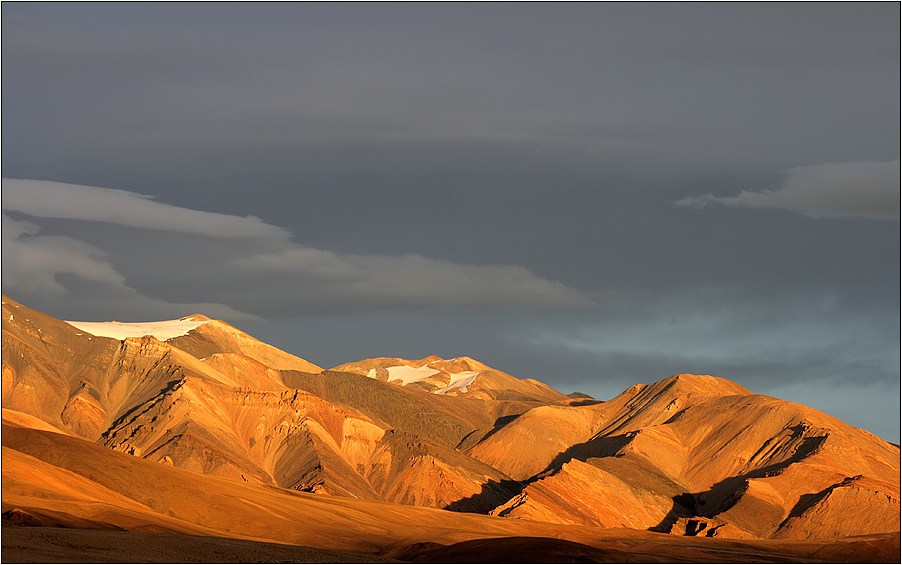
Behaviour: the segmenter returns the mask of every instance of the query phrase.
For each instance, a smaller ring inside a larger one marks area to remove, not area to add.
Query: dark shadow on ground
[[[510,480],[497,481],[491,480],[483,485],[480,492],[471,496],[456,501],[444,507],[446,510],[484,514],[488,514],[491,510],[507,502],[522,491],[526,484],[516,481]]]
[[[577,402],[573,402],[568,405],[571,406],[576,407],[579,406],[587,406],[601,404],[605,402],[605,401],[593,399],[589,398],[590,399],[584,399]]]

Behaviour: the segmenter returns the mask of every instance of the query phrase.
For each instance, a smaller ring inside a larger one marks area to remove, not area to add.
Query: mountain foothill
[[[72,552],[107,544],[126,543],[136,560],[147,543],[163,553],[174,538],[185,549],[195,537],[267,551],[318,551],[323,560],[395,560],[423,562],[519,561],[695,562],[718,561],[822,562],[899,560],[900,447],[807,406],[756,394],[727,379],[681,373],[650,384],[636,384],[608,401],[560,392],[534,379],[519,379],[470,358],[366,359],[326,369],[261,342],[224,322],[196,315],[169,322],[132,324],[62,321],[4,297],[2,309],[3,559],[47,555],[32,534],[65,537]]]

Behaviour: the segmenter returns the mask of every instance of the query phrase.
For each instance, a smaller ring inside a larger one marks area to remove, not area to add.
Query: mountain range
[[[605,402],[579,394],[566,395],[536,380],[516,378],[470,358],[366,359],[326,369],[264,343],[223,322],[198,315],[170,321],[143,323],[61,321],[4,297],[2,308],[3,489],[4,557],[25,554],[27,532],[200,536],[254,543],[279,543],[344,553],[351,560],[383,558],[437,562],[498,559],[620,561],[896,561],[899,556],[900,504],[900,447],[803,405],[756,394],[729,380],[712,376],[677,374],[650,384],[637,384]]]

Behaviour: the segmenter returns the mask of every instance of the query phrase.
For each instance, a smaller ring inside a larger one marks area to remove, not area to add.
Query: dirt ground
[[[44,527],[8,527],[2,527],[2,562],[7,563],[393,563],[404,562],[427,563],[745,563],[900,563],[899,535],[865,536],[830,542],[804,542],[786,545],[781,544],[729,542],[712,545],[699,543],[693,538],[660,538],[671,543],[642,543],[632,546],[614,540],[597,547],[551,538],[512,537],[475,540],[454,544],[421,543],[395,549],[390,554],[401,561],[368,554],[238,539],[166,533],[153,533]]]
[[[397,561],[366,554],[227,538],[206,537],[163,533],[151,533],[36,527],[2,527],[2,563],[397,563]]]

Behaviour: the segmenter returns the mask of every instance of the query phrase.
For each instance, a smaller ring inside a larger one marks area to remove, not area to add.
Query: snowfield
[[[177,320],[150,322],[124,323],[114,321],[108,322],[90,322],[68,321],[65,322],[83,331],[98,337],[107,337],[120,340],[130,337],[139,337],[150,335],[162,341],[184,335],[201,325],[209,322],[209,320],[195,320],[188,318],[184,318]]]
[[[422,380],[439,373],[439,371],[426,366],[419,367],[399,366],[386,367],[389,373],[389,382],[396,380],[401,380],[403,385]],[[376,373],[375,369],[371,369],[368,375],[372,378],[376,378]]]
[[[420,367],[400,366],[392,366],[386,368],[389,373],[389,382],[400,380],[402,385],[408,385],[408,384],[426,379],[442,372],[427,365]],[[467,386],[473,382],[480,371],[466,371],[464,372],[449,374],[451,381],[447,386],[433,391],[434,394],[443,394],[459,388],[462,393],[467,393]],[[377,378],[377,373],[375,368],[369,370],[367,376],[371,378]]]
[[[467,371],[465,372],[451,374],[451,381],[448,386],[434,391],[437,394],[441,394],[443,395],[452,390],[459,388],[462,393],[468,392],[467,387],[474,381],[481,371]]]

